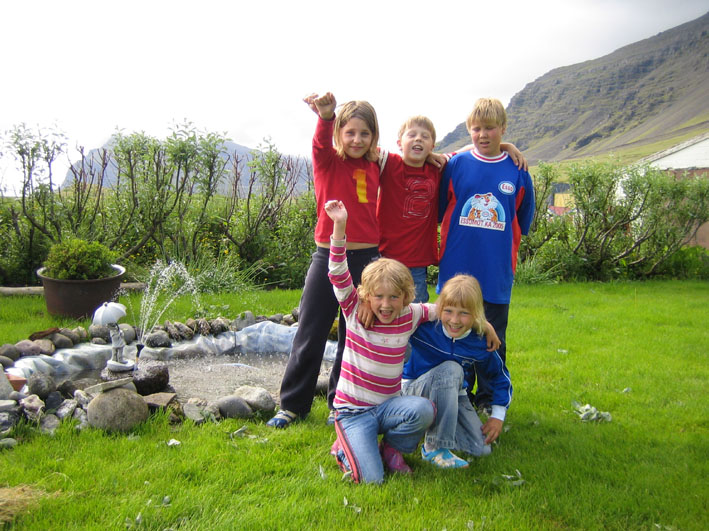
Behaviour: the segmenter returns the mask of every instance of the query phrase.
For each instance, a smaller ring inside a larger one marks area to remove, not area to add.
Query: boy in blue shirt
[[[466,122],[475,150],[455,155],[446,166],[441,180],[439,202],[439,216],[441,220],[441,255],[437,293],[449,278],[461,273],[472,275],[481,283],[485,315],[495,329],[502,344],[498,351],[503,361],[506,359],[506,332],[513,279],[521,236],[528,234],[535,208],[533,184],[528,172],[518,168],[500,147],[507,121],[504,105],[497,99],[481,98],[476,103]],[[489,409],[493,395],[485,377],[479,377],[474,403],[479,408]],[[468,373],[470,391],[476,374]]]

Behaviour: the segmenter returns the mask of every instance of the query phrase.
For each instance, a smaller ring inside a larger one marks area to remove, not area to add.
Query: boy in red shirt
[[[429,296],[426,281],[428,265],[437,265],[439,260],[437,227],[439,187],[442,169],[426,162],[429,157],[443,166],[450,156],[432,154],[436,136],[435,129],[431,120],[423,116],[414,116],[405,121],[400,128],[397,143],[402,152],[402,156],[392,153],[387,154],[380,180],[380,190],[377,206],[377,215],[380,231],[379,249],[382,256],[394,259],[410,268],[416,288],[415,302],[428,302]],[[526,160],[513,144],[502,144],[501,149],[505,150],[519,166],[526,166]],[[460,151],[469,151],[474,146],[467,146]]]

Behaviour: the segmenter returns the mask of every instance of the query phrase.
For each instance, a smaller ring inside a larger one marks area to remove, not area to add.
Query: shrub
[[[52,246],[44,263],[46,269],[44,273],[47,277],[66,280],[83,280],[103,278],[112,276],[116,273],[111,266],[115,259],[115,254],[104,245],[98,242],[89,242],[79,239],[69,239]]]

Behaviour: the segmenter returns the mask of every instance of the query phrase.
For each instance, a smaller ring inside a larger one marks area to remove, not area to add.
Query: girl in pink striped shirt
[[[346,339],[341,371],[334,401],[337,438],[331,450],[342,470],[356,482],[382,483],[384,472],[384,463],[391,472],[412,473],[400,453],[413,453],[435,416],[434,405],[426,398],[401,395],[401,376],[408,339],[420,324],[437,319],[435,305],[413,303],[414,285],[409,269],[398,261],[383,258],[370,263],[362,273],[362,285],[356,290],[348,269],[345,231],[347,219],[347,211],[342,201],[328,201],[324,206],[325,213],[334,221],[330,245],[329,277],[346,320]],[[371,327],[365,328],[356,317],[360,299],[369,303],[375,319]]]

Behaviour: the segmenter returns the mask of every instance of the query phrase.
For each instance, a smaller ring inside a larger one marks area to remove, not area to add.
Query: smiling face
[[[472,141],[478,153],[486,157],[494,157],[501,154],[500,146],[505,129],[494,123],[489,122],[483,123],[475,121],[470,125],[470,132]]]
[[[422,167],[428,156],[432,151],[434,146],[434,139],[432,134],[426,127],[417,124],[413,124],[404,130],[398,142],[398,144],[402,151],[402,156],[405,163],[410,166],[417,167]]]
[[[344,152],[348,157],[356,159],[365,156],[368,152],[372,144],[373,136],[372,132],[363,119],[354,117],[340,128],[339,135],[339,139]]]
[[[471,312],[466,307],[449,305],[443,307],[441,311],[440,320],[450,337],[455,339],[460,337],[473,327],[475,320]]]
[[[389,284],[387,283],[375,286],[375,289],[369,294],[367,298],[370,304],[372,310],[378,320],[384,324],[388,324],[392,322],[400,315],[404,305],[404,294]]]

